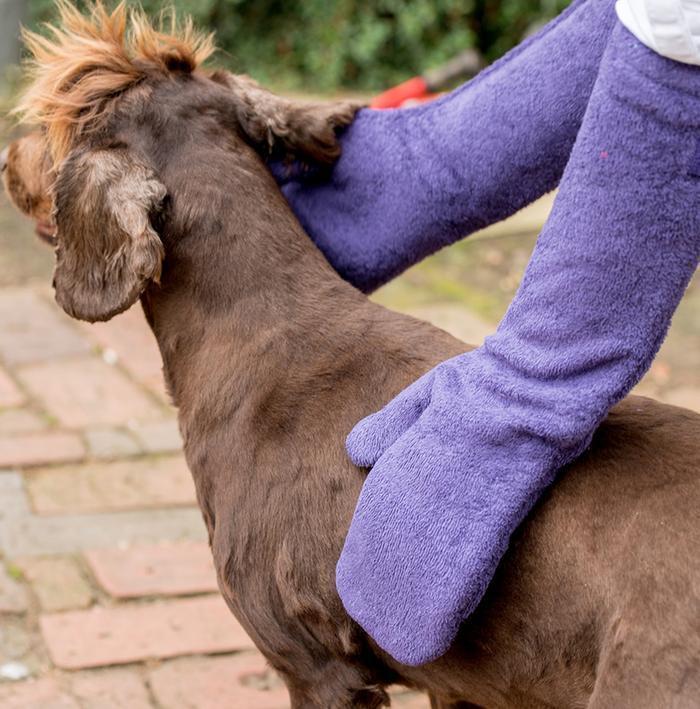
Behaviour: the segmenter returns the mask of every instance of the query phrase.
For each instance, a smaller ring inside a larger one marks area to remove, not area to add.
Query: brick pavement
[[[75,323],[61,313],[44,289],[13,288],[0,291],[0,663],[0,706],[4,709],[144,708],[183,709],[280,709],[288,705],[285,691],[219,598],[192,483],[183,460],[175,416],[164,392],[157,349],[138,307],[107,323],[91,326]],[[490,329],[475,317],[460,317],[456,305],[413,308],[415,313],[476,342]],[[700,410],[700,388],[693,386],[664,388],[669,376],[659,361],[646,384],[672,402]],[[400,691],[393,696],[396,707],[426,709],[427,701],[418,694]]]

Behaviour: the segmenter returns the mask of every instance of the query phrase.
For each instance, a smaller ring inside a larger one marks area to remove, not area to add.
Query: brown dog
[[[165,377],[179,414],[186,452],[209,535],[222,593],[236,616],[287,684],[294,708],[336,709],[387,705],[386,684],[401,683],[430,692],[434,707],[696,708],[700,697],[699,586],[700,416],[633,396],[614,410],[583,457],[570,467],[516,535],[493,584],[446,657],[418,669],[401,666],[382,653],[344,611],[334,587],[334,569],[365,473],[349,463],[342,444],[355,422],[381,406],[433,365],[467,348],[446,333],[373,304],[337,276],[300,227],[265,166],[260,154],[329,165],[339,154],[334,129],[350,122],[355,110],[349,105],[305,106],[275,97],[246,78],[196,69],[210,47],[190,29],[177,36],[158,34],[137,17],[127,40],[123,8],[108,16],[99,6],[88,19],[64,5],[61,30],[50,41],[28,38],[37,62],[35,80],[24,106],[42,130],[10,146],[4,171],[6,187],[17,206],[56,235],[56,300],[74,318],[106,320],[140,298],[163,355]]]

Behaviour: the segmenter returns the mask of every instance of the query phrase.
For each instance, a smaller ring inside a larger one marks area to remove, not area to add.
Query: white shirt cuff
[[[661,55],[674,60],[691,64],[700,65],[700,0],[617,0],[616,9],[620,21],[644,44]]]

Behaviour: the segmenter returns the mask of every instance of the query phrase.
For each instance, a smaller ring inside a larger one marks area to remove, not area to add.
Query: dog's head
[[[152,26],[140,12],[127,11],[123,3],[110,13],[98,2],[85,15],[63,0],[59,1],[60,23],[46,37],[26,32],[25,41],[31,53],[33,80],[18,110],[38,130],[10,145],[2,159],[5,188],[16,207],[39,223],[38,232],[53,241],[57,250],[54,283],[57,301],[71,316],[90,321],[106,320],[129,307],[150,283],[158,282],[165,253],[161,234],[171,194],[165,174],[169,156],[187,141],[217,142],[231,152],[254,149],[261,157],[312,165],[331,165],[339,155],[336,129],[350,123],[358,107],[350,104],[304,104],[273,95],[247,77],[203,70],[200,65],[214,51],[211,37],[197,33],[188,22],[167,32]]]

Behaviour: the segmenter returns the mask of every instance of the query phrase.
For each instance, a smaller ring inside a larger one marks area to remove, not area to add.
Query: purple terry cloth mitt
[[[306,230],[340,275],[367,293],[436,250],[489,224],[502,220],[558,185],[575,140],[615,18],[614,0],[578,0],[563,14],[467,84],[435,102],[414,108],[379,111],[362,110],[341,138],[342,154],[328,181],[296,180],[284,187],[286,197]],[[284,181],[278,166],[277,178]]]
[[[477,606],[514,531],[561,468],[582,452],[611,406],[620,400],[646,371],[659,347],[700,255],[700,69],[657,56],[619,24],[614,30],[551,215],[540,236],[519,291],[497,331],[481,348],[443,363],[414,383],[382,410],[359,423],[347,439],[348,450],[356,465],[373,467],[365,482],[337,570],[337,587],[348,613],[390,654],[403,663],[417,666],[446,652],[461,623]]]

